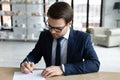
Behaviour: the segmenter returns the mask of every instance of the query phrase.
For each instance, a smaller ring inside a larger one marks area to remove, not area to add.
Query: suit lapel
[[[52,47],[53,39],[54,38],[50,39],[50,42],[48,48],[49,48],[48,57],[50,58],[49,61],[49,62],[51,66],[52,57]],[[49,57],[50,55],[51,57]]]
[[[47,66],[50,66],[51,65],[52,57],[52,48],[53,38],[51,34],[50,35],[47,39],[48,39],[47,43],[46,47],[47,45],[47,50],[46,48],[47,52],[46,58],[47,60]]]
[[[74,37],[73,32],[75,31],[71,30],[70,29],[70,33],[69,37],[68,42],[67,55],[67,62],[71,62],[72,57],[73,53],[74,41]]]

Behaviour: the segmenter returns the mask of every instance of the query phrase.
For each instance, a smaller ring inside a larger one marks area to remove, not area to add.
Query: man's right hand
[[[34,68],[34,63],[33,62],[29,62],[25,61],[26,62],[22,63],[20,68],[22,72],[27,74],[32,72]]]

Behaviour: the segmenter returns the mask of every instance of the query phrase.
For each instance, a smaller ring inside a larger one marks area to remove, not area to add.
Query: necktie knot
[[[59,41],[60,43],[63,38],[64,37],[62,37],[57,39],[57,44]]]

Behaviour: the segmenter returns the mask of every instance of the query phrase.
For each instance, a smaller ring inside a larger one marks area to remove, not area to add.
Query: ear
[[[72,20],[67,24],[68,26],[72,24]]]

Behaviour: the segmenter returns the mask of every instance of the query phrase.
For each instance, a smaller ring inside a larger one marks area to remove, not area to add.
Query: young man
[[[71,7],[67,3],[63,2],[57,2],[50,6],[47,14],[48,18],[46,25],[49,29],[50,30],[43,31],[40,35],[39,39],[35,47],[27,56],[21,64],[21,71],[24,73],[29,73],[34,69],[34,65],[39,62],[42,56],[43,56],[44,59],[46,64],[46,68],[43,70],[42,75],[44,77],[49,77],[57,75],[62,75],[81,74],[94,72],[97,72],[99,69],[100,63],[91,42],[90,35],[86,33],[79,31],[70,29],[72,23],[73,17],[73,11]],[[57,48],[59,43],[57,43],[58,39],[59,39],[62,38],[60,42],[59,49]],[[26,61],[29,59],[29,62]],[[58,55],[59,53],[59,57]]]

